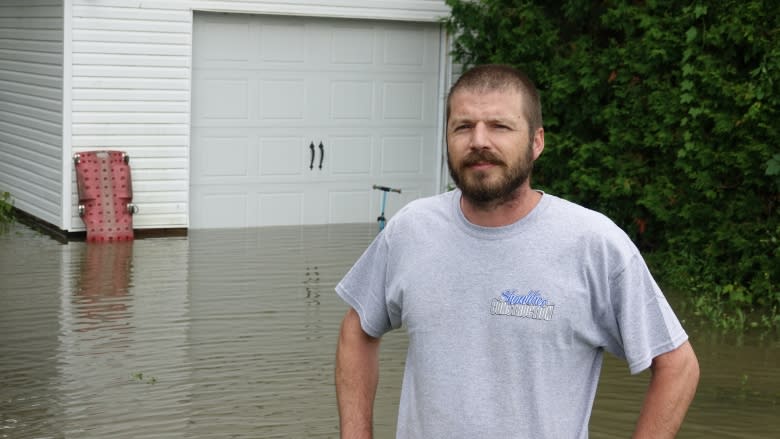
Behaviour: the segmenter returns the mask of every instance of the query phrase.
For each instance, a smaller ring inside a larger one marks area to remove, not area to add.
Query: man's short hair
[[[523,106],[531,135],[542,126],[542,117],[541,104],[538,92],[534,84],[526,74],[520,70],[509,65],[495,64],[477,65],[463,73],[451,88],[447,100],[446,116],[449,121],[451,107],[451,97],[460,90],[466,90],[478,92],[486,92],[506,90],[511,88],[519,91],[524,101]]]

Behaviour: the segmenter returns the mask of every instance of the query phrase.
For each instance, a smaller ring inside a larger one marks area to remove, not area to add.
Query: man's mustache
[[[462,167],[466,167],[474,165],[481,163],[487,163],[500,166],[505,166],[505,162],[493,153],[488,150],[476,150],[471,152],[461,161]]]

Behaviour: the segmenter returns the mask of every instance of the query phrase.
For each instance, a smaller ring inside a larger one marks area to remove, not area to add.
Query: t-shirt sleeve
[[[395,318],[391,319],[387,304],[386,295],[388,260],[387,228],[383,233],[379,234],[336,287],[337,294],[358,313],[363,330],[372,337],[379,337],[398,326],[392,322]]]
[[[616,337],[612,338],[613,344],[606,346],[606,350],[625,359],[632,374],[638,373],[648,368],[655,357],[675,349],[684,343],[689,338],[654,279],[641,256],[637,253],[632,256],[622,271],[616,274],[610,282],[610,296],[616,324]]]

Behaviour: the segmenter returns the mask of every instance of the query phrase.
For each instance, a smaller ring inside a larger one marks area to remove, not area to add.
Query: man
[[[523,73],[508,66],[484,65],[465,72],[449,92],[447,114],[448,164],[458,190],[412,202],[397,213],[335,289],[351,307],[343,321],[337,349],[336,380],[342,439],[372,437],[372,408],[377,385],[379,338],[387,331],[405,325],[409,342],[397,427],[397,438],[587,438],[589,419],[605,350],[626,360],[632,374],[651,367],[652,376],[635,429],[635,438],[674,438],[693,398],[698,381],[698,363],[684,331],[649,272],[636,247],[622,231],[603,215],[531,188],[530,176],[533,165],[544,149],[541,109],[536,89]]]

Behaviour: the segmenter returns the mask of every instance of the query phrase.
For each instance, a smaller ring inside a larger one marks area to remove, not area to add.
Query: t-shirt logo
[[[552,319],[555,305],[550,303],[548,299],[544,298],[538,290],[529,290],[527,294],[521,294],[515,289],[510,290],[505,290],[500,293],[500,297],[492,299],[491,304],[491,315],[502,315],[548,321]]]

